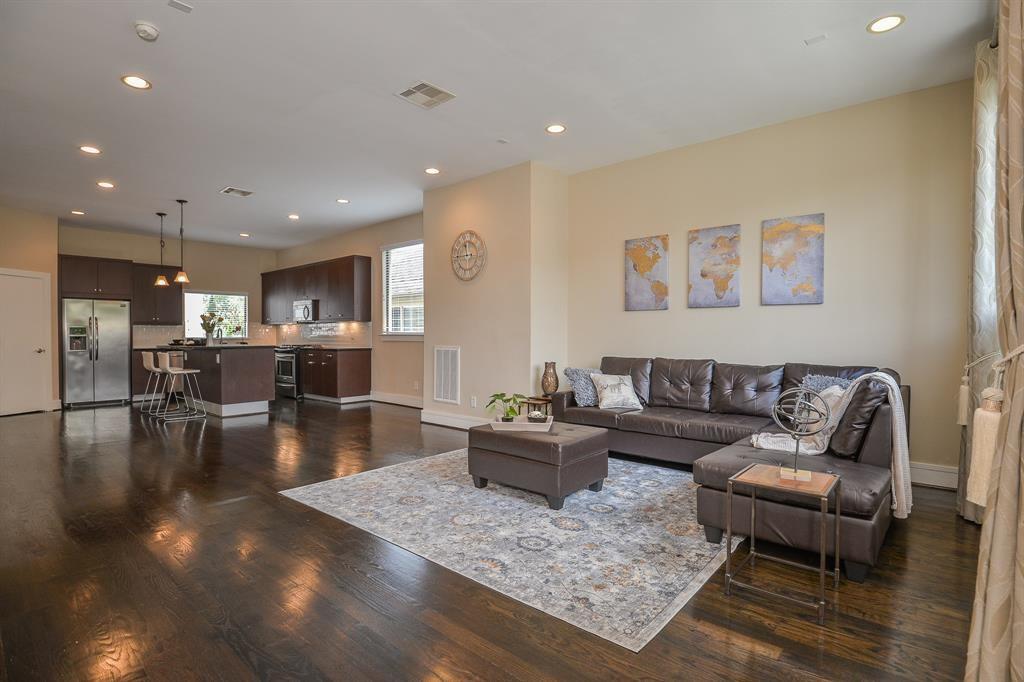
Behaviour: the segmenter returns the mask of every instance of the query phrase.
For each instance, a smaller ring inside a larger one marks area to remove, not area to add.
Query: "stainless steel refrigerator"
[[[65,405],[111,401],[130,401],[131,335],[130,303],[126,301],[75,299],[63,299],[63,350],[64,384],[63,401]]]

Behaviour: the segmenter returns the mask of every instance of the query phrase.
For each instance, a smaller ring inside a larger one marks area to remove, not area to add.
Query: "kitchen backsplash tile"
[[[184,338],[184,326],[177,326],[133,325],[133,348],[150,348],[161,345],[165,345],[173,339]],[[250,325],[248,339],[250,343],[262,345],[272,345],[276,343],[277,335],[274,326]]]
[[[284,325],[278,326],[278,344],[302,344],[315,343],[329,345],[360,347],[372,347],[371,323],[362,322],[323,322],[321,323]]]

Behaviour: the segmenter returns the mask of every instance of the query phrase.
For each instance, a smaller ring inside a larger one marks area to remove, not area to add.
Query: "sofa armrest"
[[[573,391],[562,391],[550,394],[552,409],[552,413],[556,421],[564,421],[564,413],[566,408],[576,406]]]
[[[857,462],[888,468],[892,466],[892,406],[886,401],[876,409],[857,458]],[[903,400],[909,441],[911,398],[910,386],[901,385],[900,389]]]

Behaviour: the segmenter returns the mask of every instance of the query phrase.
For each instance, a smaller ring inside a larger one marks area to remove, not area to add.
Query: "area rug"
[[[708,543],[696,518],[696,486],[689,472],[617,459],[609,460],[609,475],[601,492],[583,490],[568,497],[561,511],[551,511],[542,496],[493,483],[476,490],[467,471],[467,451],[463,449],[285,491],[281,494],[362,529],[539,610],[636,652],[643,648],[691,598],[725,560],[724,546]]]

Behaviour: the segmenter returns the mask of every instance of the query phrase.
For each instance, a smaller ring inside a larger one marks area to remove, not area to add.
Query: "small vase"
[[[541,387],[544,395],[548,396],[558,391],[559,384],[557,372],[555,368],[556,362],[545,362],[545,368],[541,380]]]
[[[206,335],[206,345],[213,345],[213,341],[214,337],[212,332],[207,332]]]

